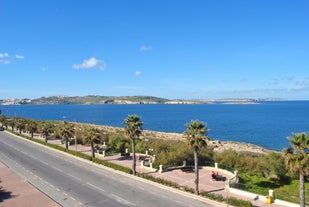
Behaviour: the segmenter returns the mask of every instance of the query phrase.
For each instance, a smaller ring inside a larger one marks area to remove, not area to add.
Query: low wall
[[[299,207],[299,204],[297,204],[281,200],[277,199],[275,199],[274,203],[280,205],[280,206],[295,207]]]
[[[258,195],[258,194],[245,191],[230,187],[229,190],[231,193],[238,194],[244,196],[253,200],[256,199],[262,200],[262,201],[266,202],[266,196]]]
[[[260,195],[253,193],[245,191],[230,187],[229,189],[231,193],[238,194],[244,196],[253,200],[256,199],[266,202],[266,196]],[[279,205],[283,207],[299,207],[299,204],[292,203],[290,202],[277,199],[276,199],[272,202],[275,204]]]

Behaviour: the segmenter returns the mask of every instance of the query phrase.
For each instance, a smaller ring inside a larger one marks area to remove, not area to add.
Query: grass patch
[[[288,177],[284,178],[280,181],[274,181],[264,177],[259,177],[244,173],[241,173],[240,175],[239,173],[240,183],[235,185],[234,187],[247,191],[255,193],[262,195],[268,195],[270,189],[274,190],[275,199],[278,199],[286,201],[295,203],[299,203],[299,180],[292,180]],[[309,195],[309,184],[307,181],[305,184],[305,191],[306,189],[305,195],[308,195]],[[308,196],[307,196],[306,203],[306,205],[309,205],[309,200]]]

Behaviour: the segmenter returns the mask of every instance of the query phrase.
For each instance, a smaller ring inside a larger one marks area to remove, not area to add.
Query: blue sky
[[[309,100],[309,0],[196,0],[192,1],[172,0],[137,0],[131,1],[117,0],[0,0],[1,33],[0,38],[0,99],[13,98],[38,98],[42,96],[60,95],[75,96],[90,95],[117,96],[146,95],[174,99],[263,98],[281,98]]]

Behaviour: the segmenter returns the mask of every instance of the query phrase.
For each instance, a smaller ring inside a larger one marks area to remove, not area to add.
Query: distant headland
[[[272,98],[264,99],[253,99],[249,98],[237,99],[228,99],[206,100],[185,100],[177,99],[173,100],[151,96],[107,96],[89,95],[86,96],[45,96],[40,98],[34,99],[29,99],[27,98],[23,99],[19,99],[13,98],[0,100],[0,105],[26,105],[31,104],[35,105],[44,104],[211,104],[215,103],[230,104],[257,104],[264,101],[280,101],[284,99],[277,99]]]

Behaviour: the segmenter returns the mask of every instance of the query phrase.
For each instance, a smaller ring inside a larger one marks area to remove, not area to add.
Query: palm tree
[[[68,150],[70,139],[71,138],[73,137],[75,132],[75,128],[74,125],[66,121],[64,121],[64,122],[60,128],[59,130],[59,134],[64,141],[65,142],[65,146],[67,153],[68,151]]]
[[[187,140],[187,143],[190,149],[194,150],[195,174],[195,182],[194,180],[195,186],[195,194],[199,194],[199,186],[198,188],[199,182],[199,177],[198,162],[198,158],[199,150],[202,148],[207,146],[206,140],[204,140],[209,138],[204,134],[209,130],[205,127],[207,126],[202,122],[196,120],[186,125],[186,129],[188,129],[184,132],[184,136]]]
[[[86,128],[86,132],[84,136],[84,140],[86,144],[87,143],[90,144],[92,153],[92,159],[96,157],[95,156],[94,144],[100,141],[100,132],[98,128],[91,127],[87,127],[89,128]]]
[[[16,129],[18,129],[20,136],[22,132],[24,130],[26,126],[26,122],[25,119],[21,118],[17,118],[15,123]]]
[[[44,139],[45,137],[45,141],[47,144],[48,140],[48,136],[52,133],[54,132],[54,126],[52,122],[48,121],[45,121],[41,122],[39,129],[40,132],[43,137]]]
[[[38,129],[38,125],[36,121],[30,120],[26,123],[26,128],[25,128],[27,132],[31,134],[31,138],[33,139],[34,134]]]
[[[0,118],[1,126],[3,127],[6,120],[6,117],[2,114],[0,114]]]
[[[142,126],[143,124],[140,117],[136,115],[128,115],[128,117],[124,120],[125,128],[125,133],[128,138],[132,140],[132,153],[133,157],[132,166],[132,174],[135,175],[136,175],[136,163],[135,144],[135,140],[140,137],[140,136],[142,133]]]
[[[299,173],[300,193],[300,207],[305,207],[305,176],[309,174],[309,156],[308,152],[309,146],[309,140],[308,133],[296,133],[298,134],[293,134],[292,137],[288,138],[290,142],[291,146],[291,147],[284,149],[284,153],[286,162],[290,170],[290,171]]]

